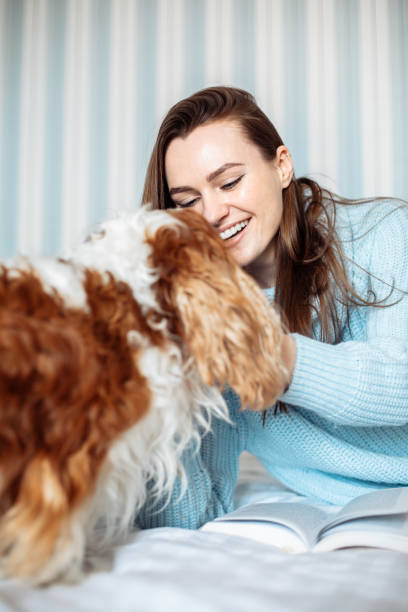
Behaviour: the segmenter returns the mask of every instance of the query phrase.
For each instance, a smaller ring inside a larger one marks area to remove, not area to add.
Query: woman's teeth
[[[230,238],[239,232],[245,227],[247,226],[249,221],[247,220],[246,220],[235,225],[220,233],[220,237],[224,240]]]

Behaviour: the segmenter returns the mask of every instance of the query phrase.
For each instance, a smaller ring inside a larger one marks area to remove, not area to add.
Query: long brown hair
[[[343,200],[323,189],[314,181],[306,177],[294,178],[283,191],[283,214],[276,240],[276,259],[275,302],[290,332],[297,332],[308,336],[312,336],[312,314],[316,311],[321,325],[321,339],[325,341],[336,341],[340,338],[341,324],[336,306],[339,299],[348,307],[352,304],[376,305],[375,296],[368,302],[356,294],[347,277],[344,258],[335,230],[336,207],[339,203],[350,204],[350,200]],[[170,196],[165,173],[165,155],[170,142],[177,137],[185,137],[200,125],[227,118],[237,121],[249,141],[256,145],[266,160],[274,160],[278,147],[284,144],[272,123],[259,107],[251,94],[241,89],[228,87],[211,87],[200,91],[174,105],[167,114],[161,125],[148,167],[143,196],[143,203],[159,209],[173,208],[174,204]]]

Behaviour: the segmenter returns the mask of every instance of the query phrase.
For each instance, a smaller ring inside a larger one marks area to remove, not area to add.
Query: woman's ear
[[[278,147],[274,161],[277,168],[281,177],[281,183],[282,189],[286,188],[290,183],[293,177],[294,171],[292,159],[289,151],[287,147],[282,145]]]

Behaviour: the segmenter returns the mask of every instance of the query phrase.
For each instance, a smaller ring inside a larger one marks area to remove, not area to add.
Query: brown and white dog
[[[150,211],[145,208],[105,223],[67,261],[47,258],[32,260],[22,259],[0,269],[0,574],[38,584],[61,578],[74,579],[81,575],[86,547],[92,547],[97,523],[104,522],[105,542],[130,529],[135,514],[146,500],[147,483],[155,482],[149,494],[161,499],[171,493],[176,477],[183,473],[179,455],[192,440],[196,440],[211,427],[211,417],[229,418],[221,392],[227,383],[240,396],[243,408],[265,409],[283,392],[288,378],[280,358],[282,331],[279,319],[253,280],[241,270],[228,253],[221,239],[201,217],[192,211]]]

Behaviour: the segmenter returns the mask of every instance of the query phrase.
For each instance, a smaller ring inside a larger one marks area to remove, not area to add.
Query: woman
[[[170,504],[157,514],[141,513],[138,521],[142,526],[165,525],[195,527],[232,508],[232,495],[237,476],[238,455],[245,449],[256,455],[273,475],[294,491],[339,505],[358,495],[377,488],[408,484],[408,211],[403,203],[390,200],[346,201],[334,196],[309,179],[295,179],[290,152],[249,93],[234,88],[216,87],[201,91],[175,105],[163,120],[145,179],[144,203],[151,202],[155,208],[190,207],[202,214],[220,234],[238,263],[256,279],[280,312],[290,333],[285,338],[284,359],[291,374],[291,384],[279,401],[284,408],[276,415],[273,406],[266,420],[258,412],[240,411],[237,398],[229,391],[226,396],[234,426],[216,421],[212,434],[204,438],[200,453],[186,455],[184,463],[189,479],[189,490],[181,499],[176,492]]]

